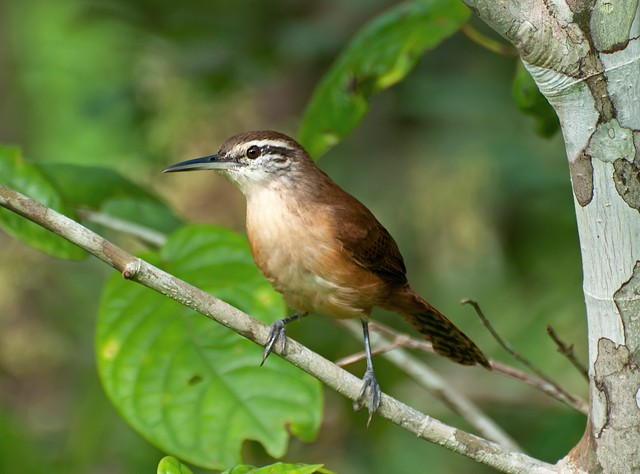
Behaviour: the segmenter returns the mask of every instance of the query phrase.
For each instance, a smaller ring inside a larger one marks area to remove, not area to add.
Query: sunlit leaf
[[[422,55],[456,32],[469,16],[470,10],[457,0],[418,0],[395,6],[373,20],[362,29],[342,53],[317,87],[305,111],[298,137],[301,142],[313,157],[318,157],[348,134],[362,119],[368,109],[370,97],[402,80],[414,67]]]
[[[315,473],[326,474],[332,474],[332,472],[326,469],[324,469],[322,464],[307,465],[303,464],[296,464],[276,463],[268,466],[258,467],[247,465],[237,466],[220,474],[311,474]]]
[[[160,460],[157,470],[157,474],[193,474],[191,470],[187,466],[183,464],[177,459],[171,456],[167,456]]]
[[[38,167],[23,160],[18,148],[0,146],[0,183],[68,216],[74,218],[73,211],[64,204],[60,195],[54,187],[40,171]],[[85,251],[25,218],[3,208],[0,208],[0,226],[10,235],[54,257],[69,259],[81,259],[87,256]]]
[[[319,383],[298,369],[276,357],[271,357],[263,367],[259,367],[262,348],[214,322],[144,287],[125,281],[117,274],[105,286],[101,302],[97,334],[98,365],[103,384],[109,397],[132,426],[159,448],[191,463],[210,468],[225,468],[239,463],[242,444],[247,440],[259,441],[271,456],[280,457],[286,452],[289,435],[293,434],[308,442],[315,438],[320,422],[322,402]],[[195,226],[182,229],[169,238],[159,255],[147,254],[144,258],[266,322],[271,322],[283,316],[285,308],[280,297],[262,277],[253,262],[245,239],[227,230],[208,226]]]

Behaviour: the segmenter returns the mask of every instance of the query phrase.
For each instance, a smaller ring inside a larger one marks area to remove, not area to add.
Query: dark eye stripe
[[[277,146],[267,145],[268,146],[263,146],[261,150],[262,154],[277,155],[281,155],[286,157],[292,155],[294,151],[292,149],[285,147],[281,147]]]

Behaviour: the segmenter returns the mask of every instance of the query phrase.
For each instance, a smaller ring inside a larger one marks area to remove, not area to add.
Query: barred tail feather
[[[469,338],[440,312],[419,296],[408,289],[402,298],[394,298],[393,310],[397,312],[409,323],[422,334],[425,339],[431,341],[435,352],[463,365],[472,365],[479,364],[490,370],[490,363],[486,357],[473,341]]]

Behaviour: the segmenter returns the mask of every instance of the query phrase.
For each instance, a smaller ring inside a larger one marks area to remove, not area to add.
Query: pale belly
[[[282,294],[287,304],[295,310],[302,313],[318,313],[337,318],[358,318],[367,317],[372,307],[363,303],[371,301],[370,292],[374,289],[369,275],[355,268],[350,261],[345,262],[340,248],[336,247],[331,228],[323,223],[327,222],[321,211],[305,213],[308,219],[292,213],[281,203],[272,203],[268,210],[263,201],[260,206],[260,213],[255,213],[248,205],[247,220],[247,232],[255,262],[276,290]]]
[[[343,287],[304,268],[298,267],[297,271],[292,271],[285,277],[269,278],[275,289],[281,293],[289,306],[303,313],[318,313],[341,319],[346,318],[367,317],[371,308],[365,308],[360,304],[357,292],[353,288]]]

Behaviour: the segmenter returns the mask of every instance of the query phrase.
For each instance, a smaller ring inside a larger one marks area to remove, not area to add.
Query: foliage
[[[399,82],[413,69],[420,58],[426,51],[435,47],[452,34],[468,19],[470,11],[458,0],[418,0],[413,2],[401,4],[385,12],[364,27],[344,50],[316,88],[306,109],[300,128],[299,139],[313,157],[318,157],[335,145],[357,126],[367,112],[371,96]]]
[[[229,470],[225,470],[222,474],[311,474],[315,473],[322,474],[332,474],[331,471],[324,469],[322,464],[309,465],[280,463],[276,463],[271,465],[257,468],[249,465],[239,465]],[[166,456],[159,462],[157,474],[193,474],[190,469],[175,458],[170,456]]]
[[[289,432],[309,442],[315,438],[321,418],[322,401],[319,383],[288,363],[276,357],[260,368],[261,348],[227,329],[144,287],[131,284],[114,274],[105,287],[100,307],[96,346],[99,370],[106,392],[130,424],[158,447],[196,465],[219,469],[239,462],[242,443],[247,440],[260,441],[270,455],[277,458],[285,455]],[[284,314],[285,309],[281,299],[264,279],[253,264],[246,240],[224,229],[206,226],[184,227],[171,236],[158,254],[146,253],[144,259],[267,322],[273,322]]]
[[[162,201],[148,191],[136,185],[113,170],[100,167],[57,163],[31,164],[23,159],[18,148],[12,147],[0,147],[0,173],[3,177],[0,183],[25,194],[54,209],[79,221],[81,216],[75,210],[86,209],[137,222],[142,225],[162,231],[169,231],[178,227],[180,222]],[[0,224],[7,232],[40,250],[57,258],[78,259],[86,257],[86,253],[74,245],[34,224],[4,209],[0,209]]]
[[[177,459],[171,456],[167,456],[160,460],[157,471],[157,474],[193,474],[191,470],[187,466],[183,464]]]
[[[75,214],[72,209],[64,201],[53,185],[46,178],[37,167],[26,163],[22,158],[19,149],[12,147],[0,147],[0,169],[1,183],[11,188],[26,194],[44,204],[73,218]],[[52,234],[39,226],[23,218],[4,209],[0,209],[0,226],[11,235],[46,253],[59,258],[80,259],[86,256],[85,252],[62,238]]]
[[[315,473],[324,474],[332,474],[331,471],[324,469],[321,464],[311,465],[293,464],[278,463],[271,465],[258,468],[247,465],[236,466],[235,468],[225,471],[221,474],[311,474]]]

